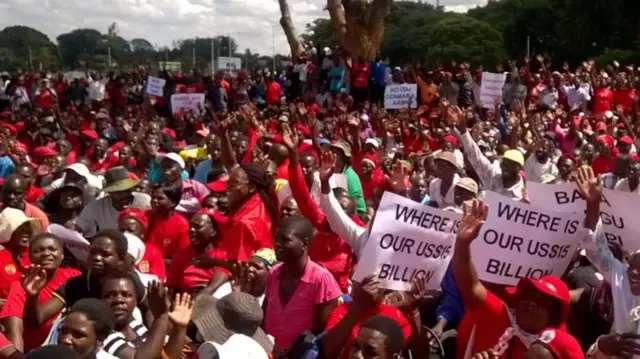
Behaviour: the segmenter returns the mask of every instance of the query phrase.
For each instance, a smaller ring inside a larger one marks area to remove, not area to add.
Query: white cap
[[[268,355],[264,349],[256,341],[249,337],[241,334],[234,334],[222,345],[210,341],[202,344],[198,350],[198,357],[201,359],[212,359],[217,351],[217,358],[222,359],[268,359]]]
[[[86,179],[89,185],[100,190],[103,188],[103,184],[102,180],[98,177],[90,173],[89,169],[85,165],[81,163],[74,163],[64,168],[64,170],[71,170],[75,172]]]
[[[144,242],[137,236],[131,233],[125,232],[124,234],[127,239],[127,251],[134,259],[134,265],[139,264],[142,260],[144,256],[146,248]]]
[[[380,144],[376,139],[372,138],[369,138],[365,140],[365,144],[371,144],[375,149],[379,148]]]
[[[179,164],[182,170],[183,169],[184,170],[186,166],[184,159],[178,154],[174,152],[169,153],[157,155],[156,159],[158,164],[162,164],[160,163],[166,158],[171,160]]]

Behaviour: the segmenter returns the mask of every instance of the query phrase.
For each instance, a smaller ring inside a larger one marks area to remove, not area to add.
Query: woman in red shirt
[[[276,204],[277,198],[271,185],[268,180],[265,169],[258,163],[248,163],[236,167],[231,170],[227,186],[227,194],[230,219],[223,226],[223,232],[228,255],[230,259],[241,261],[247,261],[256,250],[263,248],[273,248],[273,234],[279,215]]]
[[[70,278],[79,275],[80,271],[74,268],[60,268],[64,255],[63,247],[60,238],[50,233],[42,233],[32,238],[29,248],[29,257],[32,264],[38,266],[42,271],[46,282],[38,298],[40,305],[51,298],[52,294],[59,286]],[[42,325],[36,328],[27,328],[23,323],[23,315],[26,298],[25,292],[20,281],[14,281],[11,285],[8,298],[0,313],[0,318],[5,328],[8,338],[13,342],[17,349],[23,352],[28,352],[40,346],[45,340],[57,315],[53,316]]]
[[[385,183],[386,185],[386,179],[382,171],[378,168],[375,156],[371,155],[365,155],[362,160],[359,173],[363,191],[363,197],[366,199],[374,199],[376,190],[378,188],[382,188]]]
[[[214,211],[209,209],[200,209],[191,219],[188,230],[190,242],[188,246],[178,251],[174,256],[169,268],[167,275],[167,286],[172,289],[174,293],[186,292],[194,296],[211,283],[210,287],[215,285],[215,288],[211,288],[213,293],[222,283],[228,280],[228,271],[224,269],[212,268],[204,269],[195,265],[193,261],[196,257],[203,254],[209,257],[223,261],[227,259],[226,253],[221,247],[221,239],[219,231],[219,224],[215,217]],[[213,275],[217,273],[221,274],[218,277]]]
[[[2,224],[0,232],[0,244],[5,248],[0,251],[0,300],[7,299],[11,284],[19,279],[25,267],[31,264],[28,254],[29,245],[29,241],[31,237],[35,232],[40,230],[40,223],[38,219],[34,218],[29,218],[23,211],[10,207],[6,207],[0,214],[0,224]]]
[[[151,204],[152,208],[147,214],[149,219],[149,224],[147,234],[147,242],[154,244],[160,249],[165,259],[170,260],[180,250],[189,246],[190,242],[188,233],[189,227],[189,221],[175,210],[179,203],[182,196],[182,182],[178,181],[178,183],[158,184],[153,188]]]

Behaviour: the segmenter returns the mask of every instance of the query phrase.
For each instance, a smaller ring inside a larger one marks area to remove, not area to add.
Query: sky
[[[22,25],[32,27],[46,34],[54,42],[58,35],[80,28],[93,28],[105,34],[111,22],[116,22],[121,36],[128,40],[135,38],[144,38],[155,46],[170,46],[174,40],[197,37],[211,37],[219,35],[229,35],[237,40],[240,51],[249,48],[253,52],[269,55],[273,53],[274,44],[279,53],[289,52],[286,38],[279,24],[280,13],[277,0],[1,0],[0,5],[0,22],[1,26]],[[328,17],[328,12],[322,10],[327,0],[288,0],[297,32],[302,34],[306,24],[319,17]],[[484,5],[487,0],[440,0],[440,5],[451,11],[463,12],[478,5]],[[436,0],[426,0],[435,4]]]

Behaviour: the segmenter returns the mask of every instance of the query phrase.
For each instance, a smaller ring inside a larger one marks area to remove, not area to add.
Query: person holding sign
[[[594,175],[594,169],[584,166],[578,169],[577,185],[587,204],[586,221],[586,226],[596,232],[593,242],[584,242],[583,247],[586,251],[587,257],[596,268],[605,278],[611,289],[613,300],[614,319],[611,334],[600,336],[587,353],[588,358],[630,357],[632,355],[640,355],[639,307],[640,303],[640,251],[636,250],[625,263],[616,259],[610,249],[603,231],[597,228],[600,214],[600,204],[603,198],[603,187],[601,179]]]
[[[491,163],[484,155],[477,144],[473,139],[467,128],[466,118],[462,110],[456,106],[450,106],[447,110],[447,116],[455,125],[460,135],[462,146],[469,162],[480,178],[484,185],[484,189],[496,192],[507,197],[518,200],[522,200],[525,187],[524,182],[520,173],[524,164],[524,156],[519,150],[507,150],[502,157],[499,168],[494,167]]]
[[[465,206],[463,216],[458,228],[454,253],[451,262],[456,282],[461,293],[466,315],[459,329],[457,353],[476,353],[492,349],[495,358],[504,359],[523,359],[526,351],[535,341],[545,328],[564,328],[569,313],[570,303],[570,293],[568,287],[556,276],[544,276],[539,279],[525,278],[519,280],[517,287],[506,288],[510,301],[505,303],[481,283],[471,256],[471,243],[477,238],[488,215],[488,206],[481,201],[475,200],[471,206]],[[465,328],[472,329],[468,333]]]

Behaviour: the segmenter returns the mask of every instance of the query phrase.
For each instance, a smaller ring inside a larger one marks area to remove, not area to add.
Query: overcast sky
[[[1,26],[24,25],[32,27],[48,35],[53,42],[58,35],[79,28],[93,28],[105,33],[110,23],[117,22],[122,37],[129,40],[133,38],[145,38],[156,46],[171,45],[173,40],[195,37],[208,37],[225,34],[229,34],[237,40],[241,51],[247,48],[263,54],[271,54],[273,46],[272,26],[275,26],[275,44],[280,53],[288,52],[286,39],[278,23],[280,14],[277,0],[1,0],[0,5],[0,22]],[[297,30],[301,34],[304,30],[305,24],[319,17],[328,17],[328,13],[322,10],[327,0],[288,0]],[[439,2],[449,10],[461,12],[479,5],[485,4],[487,0],[443,0]],[[427,0],[432,4],[437,0]]]

